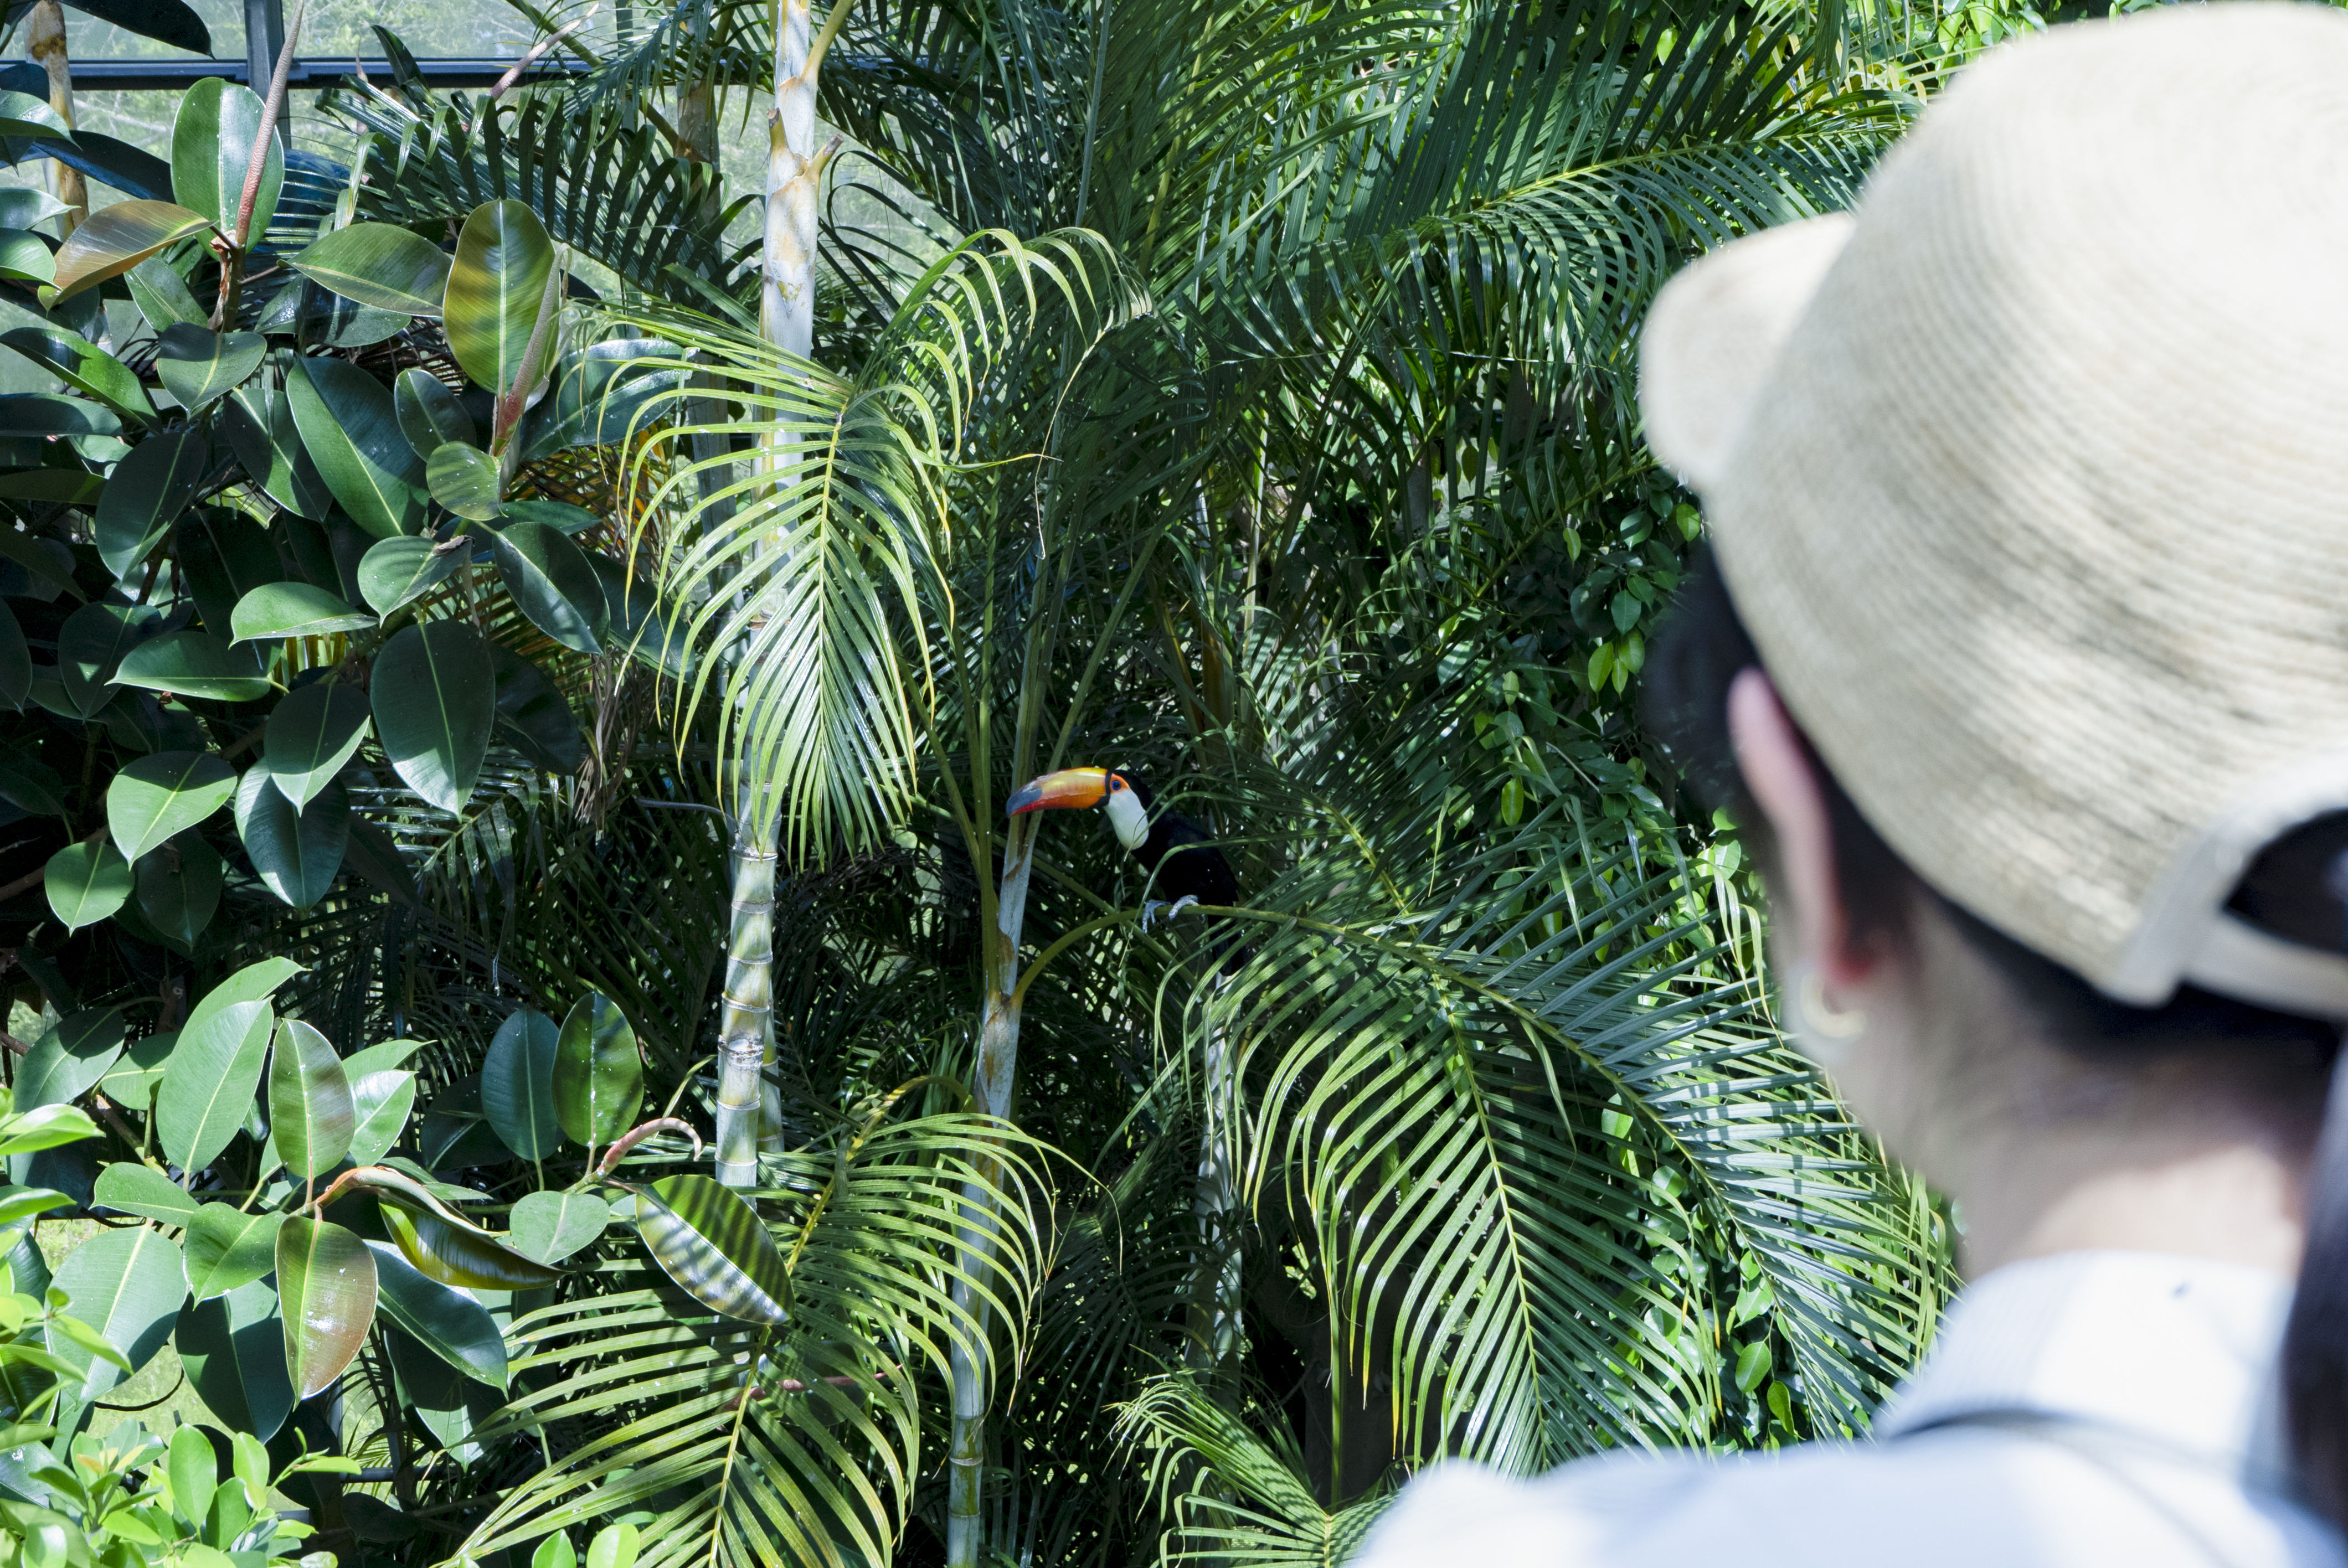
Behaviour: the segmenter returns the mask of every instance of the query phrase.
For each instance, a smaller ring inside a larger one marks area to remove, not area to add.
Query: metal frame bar
[[[257,92],[266,86],[274,60],[273,53],[257,63],[250,60],[193,59],[71,59],[70,66],[75,91],[185,90],[202,79],[224,78],[253,87]],[[515,65],[513,58],[417,58],[416,67],[427,84],[436,87],[489,87]],[[353,74],[355,67],[379,80],[387,82],[393,75],[387,60],[329,56],[297,56],[289,78],[291,87],[320,87]],[[525,79],[534,80],[583,75],[584,63],[549,56],[532,63]]]

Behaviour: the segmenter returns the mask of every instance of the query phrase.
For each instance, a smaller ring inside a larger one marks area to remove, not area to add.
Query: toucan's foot
[[[1197,896],[1185,896],[1170,904],[1161,901],[1146,901],[1142,908],[1141,927],[1145,933],[1148,930],[1159,911],[1166,911],[1165,917],[1169,923],[1186,908],[1199,905]]]

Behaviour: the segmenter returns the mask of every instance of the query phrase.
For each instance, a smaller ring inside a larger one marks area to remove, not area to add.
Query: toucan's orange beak
[[[1108,770],[1099,766],[1056,771],[1032,781],[1012,794],[1006,806],[1007,815],[1018,815],[1040,808],[1085,808],[1101,804],[1107,793]]]

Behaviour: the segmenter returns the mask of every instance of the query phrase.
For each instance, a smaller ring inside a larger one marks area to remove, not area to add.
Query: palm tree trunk
[[[745,777],[734,857],[732,912],[721,1035],[716,1149],[718,1180],[731,1186],[755,1186],[758,1149],[780,1144],[780,1102],[760,1071],[776,1061],[771,1016],[775,847],[767,840],[769,814]],[[776,0],[776,103],[771,114],[762,289],[762,329],[768,342],[801,358],[812,357],[816,198],[824,158],[814,149],[815,105],[821,53],[844,18],[850,0],[841,0],[819,38],[805,0]],[[715,124],[705,83],[684,94],[679,108],[679,129],[688,138],[704,135],[714,157]],[[789,454],[770,450],[761,459],[773,472],[788,465]],[[755,581],[760,563],[754,559],[746,575]]]
[[[1032,861],[1033,819],[1015,819],[1006,836],[1004,869],[996,906],[995,928],[987,933],[987,985],[977,1050],[974,1091],[982,1113],[1007,1121],[1015,1073],[1019,1023],[1018,951]],[[948,1568],[976,1568],[983,1547],[983,1481],[985,1461],[985,1422],[989,1396],[983,1345],[956,1342],[949,1354],[952,1397],[947,1553]],[[994,1257],[994,1197],[975,1182],[963,1189],[953,1297],[973,1333],[984,1333],[984,1311],[978,1287]],[[1000,1168],[993,1160],[982,1160],[981,1173],[993,1178]]]
[[[728,950],[723,995],[716,1135],[716,1180],[731,1188],[756,1186],[763,1107],[761,1066],[771,1049],[772,950],[776,853],[762,831],[767,815],[745,801],[733,848],[733,887]]]
[[[38,0],[30,15],[27,51],[44,68],[50,87],[50,106],[70,128],[75,123],[65,23],[60,0]],[[70,210],[62,217],[61,232],[68,237],[89,216],[87,183],[80,171],[61,161],[52,161],[57,197]]]
[[[1210,1013],[1202,1053],[1203,1128],[1193,1207],[1200,1223],[1200,1251],[1194,1271],[1189,1310],[1189,1365],[1211,1378],[1227,1370],[1236,1360],[1241,1342],[1241,1261],[1236,1232],[1239,1221],[1234,1132],[1239,1106],[1237,1083],[1220,1018]]]

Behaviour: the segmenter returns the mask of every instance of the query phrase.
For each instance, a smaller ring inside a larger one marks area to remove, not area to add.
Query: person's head
[[[2057,29],[1977,63],[1885,160],[1851,216],[1796,222],[1714,251],[1665,289],[1645,329],[1641,398],[1651,444],[1703,498],[1716,557],[1695,575],[1645,666],[1650,715],[1690,774],[1747,825],[1768,885],[1786,1014],[1890,1150],[1964,1196],[2041,1185],[2105,1207],[2099,1245],[2135,1245],[2124,1209],[2179,1171],[2199,1186],[2268,1182],[2271,1225],[2193,1249],[2301,1271],[2283,1368],[2291,1433],[2308,1495],[2337,1521],[2348,1513],[2348,1094],[2333,1088],[2348,999],[2348,289],[2347,15],[2319,6],[2237,5]],[[2051,1220],[2023,1249],[2066,1245]]]

